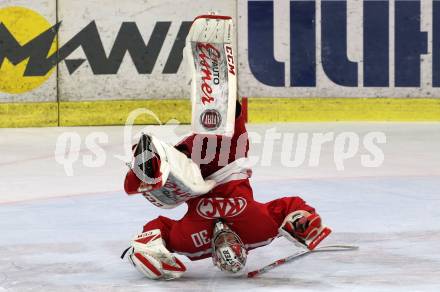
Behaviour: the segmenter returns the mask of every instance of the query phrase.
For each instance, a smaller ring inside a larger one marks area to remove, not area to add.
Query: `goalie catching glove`
[[[159,229],[155,229],[150,231],[139,234],[133,239],[131,247],[124,251],[121,257],[122,259],[128,251],[128,259],[138,271],[150,279],[161,279],[168,280],[180,278],[186,270],[186,268],[182,262],[169,251],[167,250],[161,237],[161,233]]]
[[[130,170],[127,175],[125,182],[125,189],[128,194],[134,194],[141,193],[151,202],[155,205],[162,208],[173,208],[192,198],[205,194],[211,190],[217,183],[212,180],[204,180],[201,174],[199,166],[177,149],[153,136],[143,133],[138,143],[134,148],[134,157],[133,161],[130,165]]]
[[[287,215],[284,221],[279,230],[279,232],[289,240],[302,247],[306,247],[310,250],[312,250],[325,238],[331,233],[331,229],[322,225],[320,216],[317,214],[312,214],[306,211],[300,210],[291,213]]]

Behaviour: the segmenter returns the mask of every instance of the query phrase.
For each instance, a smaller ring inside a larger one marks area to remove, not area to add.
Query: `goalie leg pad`
[[[234,57],[234,53],[235,33],[231,17],[211,14],[198,16],[194,21],[188,34],[186,41],[185,54],[189,62],[192,78],[192,89],[191,93],[192,107],[192,128],[194,133],[201,134],[212,134],[228,136],[233,136],[235,117],[235,104],[237,93],[237,74],[236,61]]]

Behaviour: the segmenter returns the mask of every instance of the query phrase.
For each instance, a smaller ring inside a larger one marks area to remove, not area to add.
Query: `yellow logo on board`
[[[52,27],[52,26],[44,17],[32,10],[21,7],[7,7],[5,8],[0,8],[0,25],[5,27],[8,30],[21,46],[24,46],[45,31]],[[55,70],[53,67],[45,76],[25,76],[24,73],[27,67],[30,58],[28,58],[15,65],[7,58],[1,58],[2,50],[2,45],[0,42],[0,62],[3,61],[0,65],[0,92],[15,94],[27,92],[32,90],[42,85],[51,75]],[[48,55],[55,53],[57,49],[57,42],[55,38],[52,44]]]

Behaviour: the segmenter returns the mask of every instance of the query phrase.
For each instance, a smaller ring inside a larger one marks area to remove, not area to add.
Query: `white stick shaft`
[[[278,266],[297,259],[305,255],[312,253],[319,252],[342,251],[344,251],[355,250],[359,248],[357,246],[347,245],[328,245],[330,246],[325,246],[319,247],[312,251],[308,250],[302,250],[294,254],[276,261],[257,270],[249,272],[247,275],[249,277],[254,277],[261,274],[266,272]]]

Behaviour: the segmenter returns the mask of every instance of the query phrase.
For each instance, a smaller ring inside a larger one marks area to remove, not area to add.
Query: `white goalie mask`
[[[214,265],[221,269],[223,271],[234,273],[241,271],[244,267],[246,263],[247,256],[247,252],[243,243],[238,235],[230,229],[227,225],[220,221],[215,224],[212,242],[212,248],[213,252],[212,257]]]

